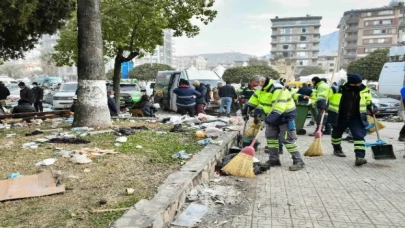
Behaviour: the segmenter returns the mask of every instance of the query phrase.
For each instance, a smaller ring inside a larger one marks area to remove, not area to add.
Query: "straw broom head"
[[[235,176],[250,178],[255,178],[256,176],[254,172],[253,165],[253,159],[255,151],[255,149],[251,146],[242,149],[242,151],[229,162],[226,166],[222,168],[222,172],[223,171],[232,175]]]
[[[304,156],[314,157],[317,156],[323,156],[323,151],[322,147],[321,140],[320,138],[315,138],[313,142],[306,152],[305,152]]]

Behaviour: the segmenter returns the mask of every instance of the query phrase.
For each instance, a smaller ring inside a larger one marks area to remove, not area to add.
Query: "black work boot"
[[[260,165],[260,170],[263,172],[270,170],[271,166],[271,165],[270,161],[266,161],[268,162],[258,164]]]
[[[332,132],[329,130],[325,130],[325,132],[324,130],[322,134],[325,135],[332,135]]]
[[[283,154],[283,148],[279,148],[279,154]]]
[[[312,121],[308,123],[307,126],[314,126],[316,124]]]
[[[341,140],[348,141],[352,141],[353,139],[353,137],[349,136],[348,136],[345,138]]]
[[[275,160],[271,161],[268,162],[270,162],[270,166],[273,167],[281,166],[281,164],[280,160]]]
[[[364,158],[358,158],[357,156],[355,164],[357,166],[362,166],[366,164],[367,164],[367,160]]]
[[[227,114],[227,117],[230,118],[232,116],[229,114]]]
[[[292,166],[289,167],[289,170],[292,171],[297,171],[301,170],[305,168],[305,164],[302,160],[300,161],[295,161]]]
[[[270,148],[267,147],[269,146],[266,146],[264,151],[266,154],[270,154]]]
[[[338,150],[334,150],[334,155],[338,157],[346,157],[346,155],[342,152],[344,151]]]

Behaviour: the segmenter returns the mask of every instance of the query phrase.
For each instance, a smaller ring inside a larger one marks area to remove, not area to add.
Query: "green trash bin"
[[[295,120],[296,124],[296,129],[298,133],[301,129],[304,129],[304,126],[307,118],[308,112],[311,106],[307,104],[296,104],[297,115]]]

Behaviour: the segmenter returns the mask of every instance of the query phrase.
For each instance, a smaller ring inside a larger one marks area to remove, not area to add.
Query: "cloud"
[[[309,0],[271,0],[272,2],[284,5],[285,6],[293,8],[307,7],[311,5],[311,1]]]
[[[255,24],[257,25],[252,25],[248,28],[255,30],[258,30],[262,32],[266,32],[269,31],[269,26],[265,27],[267,26],[261,25],[259,25]]]
[[[273,14],[269,14],[263,13],[265,14],[252,14],[247,16],[248,19],[253,20],[270,20],[270,19],[275,17],[275,15]]]

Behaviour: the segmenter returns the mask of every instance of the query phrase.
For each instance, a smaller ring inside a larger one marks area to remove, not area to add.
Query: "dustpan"
[[[393,146],[390,144],[388,144],[384,141],[380,139],[379,131],[377,122],[374,114],[373,113],[373,117],[375,128],[377,135],[378,141],[373,143],[367,143],[366,146],[368,145],[371,147],[373,154],[373,158],[376,160],[392,160],[396,159],[396,157],[393,150]]]

